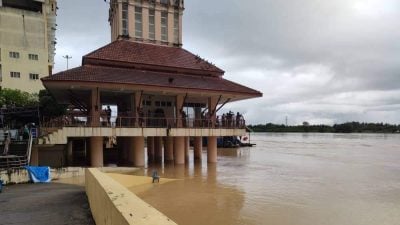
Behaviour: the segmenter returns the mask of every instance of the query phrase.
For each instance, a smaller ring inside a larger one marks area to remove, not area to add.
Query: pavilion
[[[147,148],[147,160],[157,162],[170,161],[176,164],[184,164],[188,159],[189,144],[192,139],[195,159],[201,159],[203,140],[207,147],[207,160],[211,163],[217,162],[217,136],[240,136],[245,134],[245,120],[241,117],[232,116],[222,119],[217,117],[217,113],[222,107],[231,102],[261,97],[263,93],[222,78],[224,71],[181,47],[181,29],[175,33],[176,39],[167,33],[167,42],[161,31],[156,31],[156,42],[145,38],[135,38],[128,36],[130,29],[136,29],[135,35],[146,33],[143,28],[141,33],[137,33],[138,25],[137,20],[134,28],[114,20],[128,18],[128,12],[135,12],[135,19],[154,13],[157,20],[161,14],[161,23],[163,23],[163,10],[180,10],[176,17],[165,17],[170,25],[174,19],[177,28],[181,27],[181,13],[183,9],[183,1],[175,1],[171,4],[164,1],[154,1],[154,5],[148,1],[121,3],[116,2],[110,12],[110,22],[112,26],[113,42],[84,56],[82,60],[82,66],[58,73],[42,79],[44,87],[52,93],[59,103],[69,105],[68,114],[62,118],[49,120],[41,126],[48,132],[41,140],[41,144],[58,145],[65,145],[68,165],[76,165],[78,149],[83,149],[83,164],[98,167],[103,166],[111,157],[119,165],[144,166]],[[114,16],[121,12],[122,16]],[[106,106],[110,106],[112,112]]]

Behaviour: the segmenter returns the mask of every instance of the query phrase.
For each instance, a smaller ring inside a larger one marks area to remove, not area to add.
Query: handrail
[[[182,123],[178,123],[178,118],[156,117],[138,117],[140,118],[121,116],[104,117],[102,116],[98,117],[98,121],[92,121],[92,117],[88,116],[75,116],[71,115],[52,119],[42,122],[42,128],[51,128],[74,127],[105,127],[128,128],[207,128],[211,129],[213,128],[220,129],[218,128],[229,129],[244,129],[246,126],[245,120],[241,117],[238,121],[235,117],[222,119],[209,119],[181,118]]]
[[[28,146],[26,147],[28,148],[27,151],[27,164],[30,165],[31,157],[32,144],[33,140],[31,132],[29,132]]]

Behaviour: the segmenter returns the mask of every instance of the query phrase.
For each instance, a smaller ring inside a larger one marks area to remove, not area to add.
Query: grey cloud
[[[184,47],[215,63],[226,71],[225,77],[232,80],[260,90],[265,93],[263,98],[230,104],[223,109],[243,112],[251,123],[284,122],[285,116],[289,116],[291,123],[300,123],[306,120],[316,123],[323,122],[327,123],[342,122],[353,120],[399,123],[400,117],[399,101],[400,79],[400,31],[399,27],[400,15],[400,2],[393,0],[337,0],[333,1],[319,0],[253,0],[249,1],[235,0],[203,1],[191,0],[186,2],[184,21]],[[110,36],[107,5],[101,0],[63,0],[59,2],[57,60],[56,69],[65,69],[61,54],[73,54],[73,65],[79,65],[81,56],[109,42]]]

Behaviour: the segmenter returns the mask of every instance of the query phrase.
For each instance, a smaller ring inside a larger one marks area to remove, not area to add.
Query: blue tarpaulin
[[[50,167],[42,167],[26,166],[28,167],[24,167],[28,170],[31,181],[35,183],[48,183],[51,181],[50,172]]]

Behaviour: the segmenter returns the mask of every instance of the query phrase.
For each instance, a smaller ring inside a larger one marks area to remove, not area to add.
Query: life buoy
[[[246,137],[245,135],[242,139],[243,141],[247,141],[248,139],[247,135]]]

